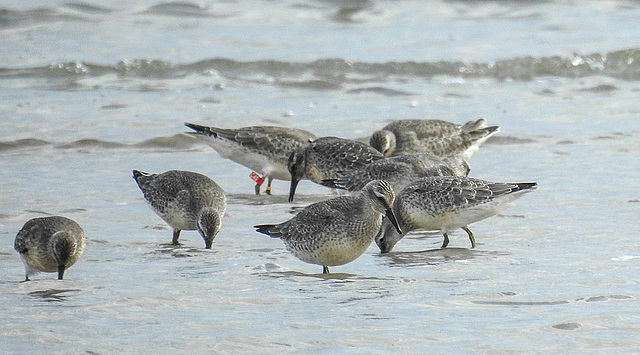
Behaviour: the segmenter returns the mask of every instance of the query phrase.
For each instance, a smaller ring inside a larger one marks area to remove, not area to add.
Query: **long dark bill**
[[[294,180],[292,176],[291,184],[290,185],[290,189],[289,193],[288,202],[293,202],[293,200],[297,186],[300,180]]]
[[[398,233],[401,234],[402,234],[401,228],[400,228],[396,218],[391,208],[388,208],[385,212],[386,217],[390,220],[392,224],[395,228]]]
[[[58,268],[58,278],[59,280],[63,280],[64,273],[66,268],[65,265],[59,265]]]

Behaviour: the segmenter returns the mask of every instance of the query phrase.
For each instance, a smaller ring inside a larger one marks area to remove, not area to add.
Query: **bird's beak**
[[[288,202],[292,202],[294,197],[297,186],[299,182],[299,180],[296,180],[292,177],[289,194]]]
[[[392,210],[392,208],[388,208],[385,213],[386,217],[389,218],[389,219],[399,234],[402,234],[402,231]]]

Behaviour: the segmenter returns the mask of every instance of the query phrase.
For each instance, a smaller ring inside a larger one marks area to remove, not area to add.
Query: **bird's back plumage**
[[[386,182],[377,180],[367,184],[360,194],[349,196],[343,196],[319,202],[308,206],[291,219],[279,224],[267,224],[254,226],[257,231],[282,240],[290,252],[303,261],[314,264],[323,265],[328,272],[328,266],[341,265],[350,262],[362,254],[368,247],[381,226],[383,214],[388,213],[395,224],[391,209],[394,198],[393,190]]]
[[[221,157],[229,159],[254,171],[269,180],[267,193],[270,193],[270,184],[273,179],[287,180],[291,179],[287,166],[289,157],[293,151],[316,139],[315,135],[305,130],[293,128],[274,126],[251,126],[234,129],[229,129],[185,123],[185,125],[195,131],[190,133],[201,139],[215,150]],[[255,192],[259,193],[259,186]]]
[[[145,198],[153,210],[176,231],[187,230],[198,230],[203,233],[201,221],[209,221],[208,217],[203,219],[203,215],[211,215],[213,219],[212,223],[218,226],[209,226],[216,234],[226,209],[226,197],[224,191],[216,182],[204,175],[188,171],[172,170],[159,174],[152,174],[134,170],[133,175]],[[206,243],[207,238],[203,235]],[[176,237],[173,242],[177,243]]]
[[[39,272],[58,272],[58,278],[62,280],[65,270],[75,263],[83,253],[86,245],[86,239],[83,229],[74,221],[65,217],[57,216],[30,219],[18,233],[14,242],[14,248],[20,255],[25,265],[25,279],[29,281],[29,276]]]
[[[447,121],[431,119],[407,119],[394,121],[373,134],[370,141],[371,145],[381,151],[385,151],[386,156],[421,153],[427,152],[441,157],[445,157],[454,154],[460,154],[468,159],[489,137],[499,131],[499,126],[485,127],[485,120],[481,119],[473,120],[461,125]]]
[[[465,228],[469,224],[488,218],[498,213],[508,206],[508,203],[518,198],[525,192],[531,191],[537,187],[537,183],[510,183],[492,182],[473,178],[453,176],[442,176],[419,179],[408,185],[398,193],[394,207],[394,212],[404,233],[417,229],[438,230],[444,233],[445,241],[448,242],[446,233],[457,228]],[[395,232],[391,226],[383,226],[380,233],[375,239],[382,252],[390,251],[398,240],[405,236]],[[472,233],[470,236],[471,242],[475,244]]]

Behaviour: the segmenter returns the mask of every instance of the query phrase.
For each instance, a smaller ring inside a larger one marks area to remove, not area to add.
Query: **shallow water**
[[[122,4],[116,1],[95,2],[34,1],[0,6],[0,113],[4,127],[0,133],[0,349],[4,353],[176,353],[321,353],[444,353],[633,353],[640,349],[639,230],[640,110],[640,41],[635,30],[640,16],[640,5],[633,1],[568,2],[438,1],[427,2],[319,1],[177,3],[150,1]],[[332,276],[320,275],[321,267],[303,263],[288,253],[281,241],[254,232],[253,224],[283,222],[304,205],[336,195],[307,181],[300,182],[295,204],[286,203],[287,182],[274,181],[274,196],[255,196],[249,170],[221,157],[184,134],[183,121],[226,127],[272,124],[306,129],[319,135],[361,138],[394,119],[435,117],[461,123],[482,116],[502,130],[471,158],[471,176],[497,181],[538,181],[539,189],[521,198],[502,214],[472,225],[478,245],[473,250],[464,231],[453,232],[449,249],[440,250],[441,236],[415,232],[401,240],[391,254],[381,255],[374,244],[355,262],[331,268]],[[217,181],[228,193],[228,207],[221,231],[210,251],[196,232],[182,232],[180,247],[167,246],[172,233],[145,203],[131,175],[132,168],[153,172],[180,169],[202,172]],[[58,213],[78,221],[89,237],[83,257],[58,282],[53,274],[39,274],[24,284],[24,268],[12,246],[16,233],[29,218]]]

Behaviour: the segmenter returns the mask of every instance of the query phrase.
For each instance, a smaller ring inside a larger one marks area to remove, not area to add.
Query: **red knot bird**
[[[428,152],[437,156],[444,157],[454,154],[460,154],[467,159],[491,136],[499,131],[499,126],[485,127],[485,119],[472,120],[462,125],[441,120],[431,119],[409,119],[393,121],[381,129],[373,133],[370,139],[370,145],[380,151],[386,156],[409,154]]]
[[[408,184],[420,178],[430,176],[443,176],[448,175],[467,176],[470,168],[465,159],[458,156],[453,156],[445,158],[439,158],[430,154],[424,153],[422,154],[402,155],[385,158],[373,162],[344,176],[334,179],[323,180],[322,185],[333,188],[344,189],[350,191],[357,191],[361,189],[370,181],[379,179],[387,181],[395,191],[399,192]]]
[[[252,126],[235,129],[227,129],[203,126],[189,123],[184,124],[196,132],[188,132],[200,138],[215,150],[221,157],[229,159],[250,169],[262,175],[262,177],[256,180],[255,193],[259,195],[262,182],[267,179],[266,193],[271,195],[271,184],[274,179],[289,181],[291,177],[287,165],[289,157],[293,151],[305,145],[317,137],[313,134],[304,130],[286,127],[270,126]]]
[[[470,239],[472,248],[475,247],[475,238],[468,225],[495,215],[507,207],[509,202],[513,201],[537,187],[536,182],[520,183],[509,183],[491,182],[474,178],[451,176],[441,177],[428,177],[417,180],[408,185],[398,194],[393,207],[394,214],[403,233],[398,233],[393,226],[385,222],[375,239],[382,254],[391,251],[396,243],[408,232],[419,229],[440,231],[444,235],[443,249],[449,244],[448,232],[461,228],[466,231]]]
[[[29,281],[29,277],[39,272],[57,272],[59,281],[63,279],[65,271],[77,261],[83,253],[86,244],[86,240],[83,229],[73,220],[59,216],[34,218],[26,222],[15,238],[14,247],[19,254],[25,266],[25,281]]]
[[[218,184],[208,177],[198,173],[187,171],[172,170],[159,174],[152,174],[133,170],[133,176],[150,206],[167,224],[173,228],[173,234],[172,245],[179,245],[179,238],[181,230],[197,230],[205,241],[205,248],[209,250],[221,226],[221,221],[226,209],[226,199],[225,194]]]
[[[322,137],[294,151],[289,158],[288,167],[291,176],[291,180],[289,196],[289,202],[292,202],[299,181],[303,179],[310,180],[319,184],[324,180],[337,178],[357,169],[361,168],[376,160],[385,158],[379,151],[364,143],[355,140],[332,137]]]
[[[376,180],[368,183],[360,193],[352,196],[341,196],[309,205],[288,221],[276,225],[270,224],[259,225],[255,226],[258,232],[281,239],[292,254],[304,262],[323,266],[323,273],[329,273],[329,266],[343,265],[354,260],[364,253],[371,243],[382,225],[383,215],[387,217],[391,224],[397,226],[396,218],[391,208],[394,201],[394,193],[389,184],[381,180]],[[397,232],[403,233],[398,227]]]

